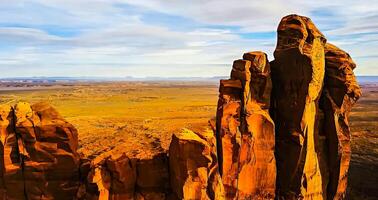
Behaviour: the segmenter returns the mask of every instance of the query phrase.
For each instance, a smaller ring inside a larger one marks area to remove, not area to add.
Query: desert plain
[[[0,104],[13,104],[20,101],[24,101],[34,103],[43,101],[52,104],[67,121],[71,123],[77,128],[79,135],[79,151],[82,156],[91,159],[111,150],[115,151],[119,149],[126,152],[130,156],[135,156],[140,158],[149,157],[168,150],[172,134],[184,128],[195,130],[208,129],[208,119],[215,117],[218,97],[218,81],[205,81],[201,82],[187,81],[138,81],[131,82],[121,81],[113,82],[109,81],[103,82],[79,82],[55,83],[0,83]],[[350,118],[352,137],[352,158],[349,173],[348,195],[350,199],[378,199],[377,183],[378,179],[378,82],[361,83],[363,96],[353,108]]]

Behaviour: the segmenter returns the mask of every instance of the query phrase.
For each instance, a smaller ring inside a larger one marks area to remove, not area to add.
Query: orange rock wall
[[[351,155],[349,118],[348,118],[351,108],[361,95],[361,90],[357,83],[353,70],[356,66],[352,59],[346,52],[331,44],[327,43],[325,47],[326,77],[325,75],[324,89],[322,95],[320,106],[324,114],[322,126],[323,126],[319,133],[322,136],[326,138],[326,145],[322,148],[326,149],[327,155],[323,169],[326,178],[323,179],[323,186],[327,193],[327,199],[344,199],[347,185],[347,176]]]
[[[221,80],[220,85],[220,93],[218,105],[216,132],[219,143],[218,148],[219,165],[222,166],[221,171],[222,181],[224,185],[226,199],[273,199],[275,194],[275,188],[276,166],[274,154],[274,124],[269,115],[269,105],[271,89],[270,68],[269,62],[265,53],[259,52],[252,52],[244,54],[243,59],[234,61],[230,80]]]
[[[251,52],[244,54],[243,59],[251,63],[249,69],[249,81],[245,82],[244,87],[244,97],[243,114],[241,128],[241,147],[239,159],[238,199],[273,199],[275,195],[276,164],[274,154],[275,141],[274,134],[274,123],[269,114],[269,102],[271,90],[270,66],[265,53],[259,52]]]
[[[166,154],[159,154],[151,158],[146,159],[130,158],[123,153],[117,153],[109,152],[98,157],[91,161],[88,171],[82,175],[87,177],[87,181],[82,183],[81,189],[78,194],[79,199],[119,200],[128,199],[139,199],[137,200],[149,199],[160,200],[167,199],[170,193],[169,175],[168,168],[168,158]]]
[[[240,115],[242,103],[242,85],[240,80],[221,80],[219,90],[220,92],[216,120],[217,142],[218,157],[220,173],[222,177],[222,181],[224,185],[225,193],[226,198],[231,199],[237,196],[237,184],[240,147],[241,143],[240,124]]]
[[[195,133],[186,129],[181,132],[173,135],[169,150],[171,186],[176,198],[179,199],[224,199],[223,186],[218,171],[217,164],[217,160],[215,148],[215,140],[213,132],[209,131],[207,135]]]
[[[0,111],[1,149],[0,147],[2,169],[1,174],[1,199],[70,199],[76,195],[79,184],[79,156],[77,152],[78,141],[76,129],[60,117],[56,110],[46,104],[35,104],[31,106],[26,103],[18,103],[14,107],[6,106],[2,106]]]

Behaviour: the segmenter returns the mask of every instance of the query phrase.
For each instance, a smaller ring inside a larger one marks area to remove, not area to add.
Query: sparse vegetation
[[[218,96],[218,87],[216,83],[200,83],[188,82],[184,83],[128,82],[118,82],[116,83],[80,83],[63,86],[57,85],[46,87],[33,87],[23,88],[22,85],[15,90],[0,90],[1,103],[13,103],[19,101],[26,101],[30,102],[47,101],[55,107],[67,121],[71,122],[79,131],[80,152],[90,159],[98,155],[109,150],[128,149],[127,153],[141,157],[150,157],[159,152],[167,151],[172,133],[177,132],[183,128],[197,130],[205,128],[209,119],[215,116]],[[349,180],[349,190],[351,199],[373,199],[377,196],[376,185],[378,181],[378,123],[377,119],[378,111],[378,85],[373,84],[369,85],[362,85],[364,95],[353,109],[350,117],[352,133],[352,146],[353,150]]]

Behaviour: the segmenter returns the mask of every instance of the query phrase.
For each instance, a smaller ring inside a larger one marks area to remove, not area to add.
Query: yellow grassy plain
[[[79,134],[80,152],[91,158],[116,147],[130,149],[129,153],[141,157],[150,155],[167,149],[172,133],[176,132],[183,128],[194,129],[200,129],[207,126],[207,122],[211,117],[215,116],[218,91],[216,83],[172,83],[168,82],[156,83],[124,82],[122,83],[89,83],[41,87],[21,88],[11,91],[2,91],[0,98],[3,103],[13,103],[19,101],[35,102],[46,101],[53,105],[65,119],[74,125],[78,130]]]
[[[58,84],[43,86],[8,88],[0,87],[0,103],[13,104],[18,101],[36,102],[47,101],[59,111],[63,117],[77,128],[79,133],[79,150],[85,157],[92,158],[110,150],[118,150],[125,151],[130,155],[141,158],[152,156],[160,152],[165,152],[168,148],[172,133],[179,131],[183,128],[198,130],[205,128],[209,119],[215,116],[218,96],[218,82],[205,83],[183,82],[115,82],[113,83],[79,83],[62,85]],[[351,199],[375,199],[378,195],[376,188],[378,177],[378,122],[378,84],[373,85],[363,85],[363,96],[354,108],[350,118],[352,134],[352,156],[349,180],[349,191]]]

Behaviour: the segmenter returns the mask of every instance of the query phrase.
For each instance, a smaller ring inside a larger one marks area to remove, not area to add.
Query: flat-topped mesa
[[[47,104],[43,103],[35,104],[31,106],[27,103],[18,103],[13,107],[5,105],[1,106],[0,117],[1,142],[2,146],[0,150],[2,171],[1,172],[1,183],[2,188],[1,199],[71,199],[76,196],[79,185],[79,157],[77,153],[78,141],[76,129],[59,115],[56,110]]]
[[[323,184],[324,188],[327,192],[327,199],[341,199],[345,198],[345,195],[347,183],[347,176],[351,154],[350,138],[349,115],[351,108],[361,95],[361,91],[359,86],[357,83],[353,70],[356,66],[349,54],[331,44],[327,43],[325,47],[325,52],[326,72],[323,91],[320,103],[320,109],[324,112],[324,117],[322,120],[322,128],[319,133],[321,137],[325,138],[326,144],[324,147],[326,154],[322,160],[325,164],[322,170],[324,175],[323,178]]]
[[[322,196],[321,177],[317,155],[315,150],[314,133],[317,132],[315,125],[315,120],[318,115],[318,103],[323,83],[325,69],[324,48],[326,40],[322,34],[315,26],[309,18],[296,15],[289,15],[282,19],[277,30],[278,34],[277,46],[274,54],[275,60],[271,62],[272,80],[273,84],[271,114],[276,126],[275,130],[276,136],[277,181],[277,193],[279,198],[317,198]]]

